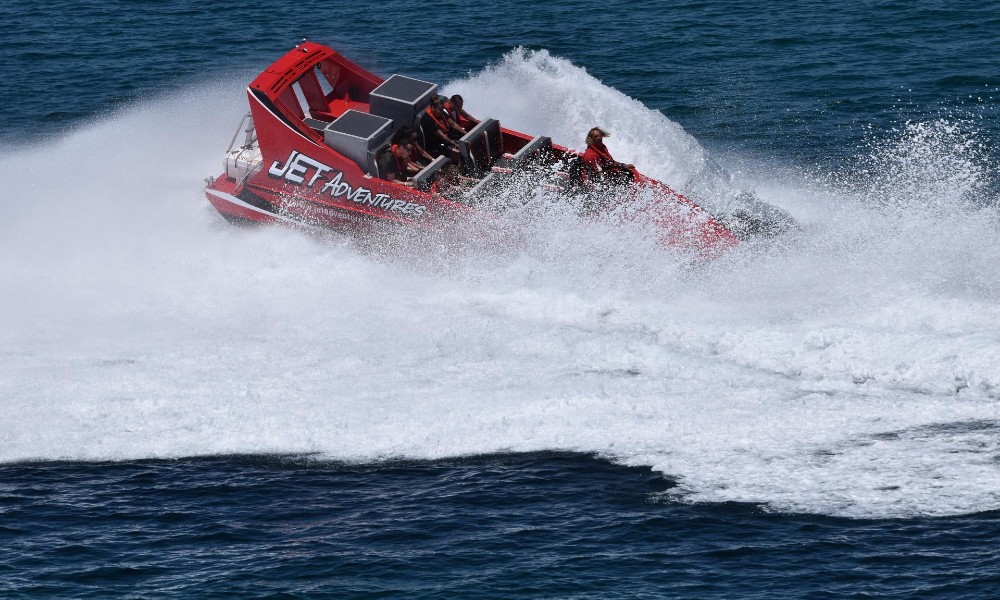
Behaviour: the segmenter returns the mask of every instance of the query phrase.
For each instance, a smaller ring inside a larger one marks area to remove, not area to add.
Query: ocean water
[[[692,1],[631,6],[596,2],[508,3],[379,3],[211,6],[185,1],[18,4],[5,6],[0,99],[0,433],[0,596],[7,598],[378,597],[986,598],[996,596],[1000,499],[1000,242],[997,175],[1000,10],[986,2],[800,2],[792,6]],[[525,242],[513,249],[447,243],[418,249],[229,227],[205,202],[202,179],[221,172],[221,157],[246,107],[244,88],[252,77],[303,37],[329,44],[377,73],[409,73],[464,95],[471,112],[579,149],[587,127],[604,126],[612,152],[719,211],[742,189],[793,214],[801,229],[770,244],[751,244],[701,266],[653,244],[640,228],[582,221],[541,197],[506,222]]]

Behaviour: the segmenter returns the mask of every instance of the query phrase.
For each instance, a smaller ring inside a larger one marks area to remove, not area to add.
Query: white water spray
[[[862,193],[761,179],[774,201],[812,207],[806,230],[774,247],[739,251],[692,271],[636,232],[549,211],[530,228],[524,248],[507,254],[469,251],[434,261],[435,247],[417,256],[378,256],[278,229],[245,231],[227,227],[203,200],[201,178],[219,172],[221,153],[243,111],[242,84],[234,83],[145,104],[68,134],[62,141],[0,157],[0,172],[9,183],[0,228],[0,459],[121,459],[252,452],[309,453],[336,460],[419,459],[508,451],[565,450],[597,453],[627,464],[649,465],[680,482],[679,497],[689,501],[750,501],[785,510],[868,517],[972,512],[1000,508],[997,427],[1000,366],[1000,251],[995,212],[967,205],[983,172],[940,173],[941,161],[907,160],[907,182],[923,169],[931,179],[972,182],[962,187],[915,188],[903,212],[871,199],[900,181],[887,168],[884,181]],[[604,86],[567,62],[544,55],[514,53],[495,68],[453,85],[484,115],[493,112],[512,127],[552,134],[567,145],[596,121],[613,128],[621,159],[648,157],[654,175],[693,179],[704,159],[701,149],[675,124]],[[575,96],[595,111],[567,124],[565,107],[540,110],[537,98]],[[920,156],[933,136],[890,139],[882,156]],[[510,103],[491,107],[476,89],[516,90]]]
[[[500,62],[467,79],[453,82],[442,90],[446,95],[461,93],[471,113],[496,117],[504,126],[535,135],[549,135],[555,143],[579,150],[585,149],[584,137],[592,127],[599,126],[613,133],[607,141],[617,160],[636,165],[640,171],[668,184],[675,189],[696,196],[706,209],[722,211],[739,191],[731,183],[732,177],[714,163],[697,141],[678,124],[615,89],[606,86],[582,68],[542,50],[534,51],[518,48],[505,55]],[[496,90],[511,90],[510,94],[497,94]]]

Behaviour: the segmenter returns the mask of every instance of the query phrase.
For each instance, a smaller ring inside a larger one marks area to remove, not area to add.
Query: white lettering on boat
[[[333,198],[342,198],[357,203],[380,208],[389,211],[417,217],[422,216],[426,211],[425,205],[394,198],[389,194],[383,193],[373,194],[371,190],[364,187],[355,188],[345,180],[342,172],[297,151],[293,150],[284,163],[275,160],[268,170],[268,175],[273,178],[284,179],[298,185],[304,184],[309,189],[319,180],[326,179],[319,193],[327,193]],[[306,178],[310,170],[314,171],[306,184]],[[323,176],[328,173],[332,174],[328,177]]]

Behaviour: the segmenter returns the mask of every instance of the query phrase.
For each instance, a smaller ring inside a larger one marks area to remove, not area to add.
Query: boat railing
[[[252,118],[251,113],[247,112],[243,117],[230,143],[227,154],[232,152],[236,147],[236,142],[241,132],[245,133],[244,142],[239,147],[249,148],[257,144],[257,138],[254,125]]]

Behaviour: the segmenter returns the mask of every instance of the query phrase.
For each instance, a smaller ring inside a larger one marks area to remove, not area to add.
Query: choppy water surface
[[[542,453],[352,466],[292,457],[228,457],[108,463],[43,463],[0,466],[5,484],[0,501],[10,521],[33,525],[3,527],[11,542],[0,549],[5,596],[16,590],[26,597],[373,597],[744,597],[854,597],[877,589],[879,596],[990,597],[997,583],[995,552],[984,551],[998,535],[997,513],[926,521],[863,521],[765,513],[755,506],[729,503],[689,506],[665,498],[673,484],[647,469],[618,467],[580,455]]]
[[[396,35],[420,10],[361,11],[351,31],[310,19],[302,32],[260,8],[211,10],[177,2],[128,12],[110,2],[59,13],[14,8],[15,34],[0,42],[14,85],[5,91],[0,170],[7,182],[0,233],[0,468],[0,590],[12,597],[359,595],[721,596],[988,595],[998,556],[992,546],[1000,497],[997,391],[1000,380],[1000,249],[995,201],[995,41],[1000,22],[987,8],[954,9],[937,5],[848,7],[812,1],[787,12],[730,2],[605,11],[599,21],[578,5],[519,6],[501,15],[481,7],[446,4],[445,10],[501,33],[460,38],[446,60],[431,60],[420,37]],[[701,267],[653,243],[642,229],[582,220],[545,197],[505,221],[525,242],[516,248],[369,246],[275,230],[237,231],[221,221],[200,195],[244,109],[243,87],[253,74],[305,35],[329,42],[378,73],[403,72],[439,81],[482,114],[573,147],[593,123],[608,127],[616,156],[718,208],[743,188],[793,213],[803,228],[772,245],[747,247]],[[96,36],[114,24],[123,32],[98,45]],[[332,9],[303,4],[305,14]]]

